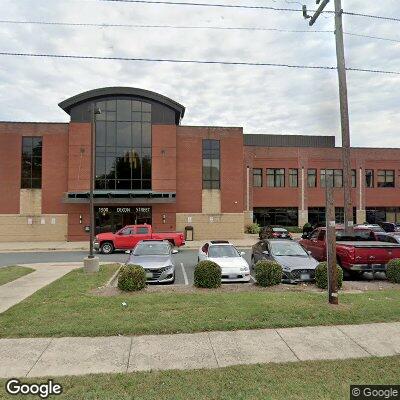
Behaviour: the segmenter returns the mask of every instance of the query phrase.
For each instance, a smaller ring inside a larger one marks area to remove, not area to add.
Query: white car
[[[242,257],[246,254],[243,252],[239,253],[237,249],[228,241],[209,241],[202,246],[199,250],[198,257],[198,261],[207,261],[205,260],[213,261],[221,267],[222,275],[222,282],[249,282],[251,278],[250,275],[250,269],[247,261]]]

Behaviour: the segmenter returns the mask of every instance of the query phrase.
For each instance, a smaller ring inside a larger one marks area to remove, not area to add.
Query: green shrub
[[[400,259],[391,259],[387,265],[387,269],[386,274],[388,280],[393,283],[400,283]]]
[[[322,289],[327,289],[328,287],[328,277],[327,262],[321,262],[317,267],[315,271],[315,276],[316,286]],[[338,288],[339,290],[342,286],[343,282],[343,272],[342,268],[338,265],[337,266],[337,274]]]
[[[245,229],[245,233],[250,234],[259,234],[260,230],[260,226],[258,224],[254,223],[253,224],[247,225]]]
[[[287,227],[285,228],[289,231],[287,232],[294,233],[302,233],[302,228],[295,226],[289,226],[291,227]]]
[[[215,263],[211,261],[201,261],[196,265],[194,272],[194,286],[201,288],[217,288],[221,286],[221,274],[222,276],[221,268]]]
[[[277,263],[273,261],[261,260],[256,263],[255,268],[255,275],[257,284],[263,287],[271,286],[280,284],[282,279],[282,267]]]
[[[121,267],[118,276],[118,288],[124,291],[137,291],[141,290],[146,287],[146,275],[145,271],[142,266],[136,265],[125,265]]]

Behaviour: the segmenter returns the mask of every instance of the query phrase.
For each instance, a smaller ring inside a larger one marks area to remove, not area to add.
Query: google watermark
[[[38,396],[42,399],[46,399],[52,395],[58,395],[62,394],[63,389],[61,385],[55,382],[51,379],[44,383],[22,383],[19,379],[13,378],[7,381],[5,385],[5,389],[8,394],[13,395],[31,395]]]
[[[350,385],[350,400],[384,400],[388,399],[393,400],[400,400],[400,385]]]

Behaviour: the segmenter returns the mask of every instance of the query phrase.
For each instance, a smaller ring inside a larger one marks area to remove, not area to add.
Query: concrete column
[[[360,166],[359,171],[359,206],[356,212],[356,223],[358,224],[362,224],[367,221],[366,220],[366,213],[364,201],[363,197],[364,189],[363,169]]]
[[[299,219],[298,223],[301,228],[305,225],[304,224],[308,222],[308,210],[300,210],[299,213]]]

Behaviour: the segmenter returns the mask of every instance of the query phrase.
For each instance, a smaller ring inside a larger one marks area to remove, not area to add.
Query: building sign
[[[110,212],[115,212],[119,214],[141,213],[147,214],[151,213],[151,208],[149,207],[115,207],[117,208],[111,207],[99,207],[97,211],[103,215],[104,215]]]

